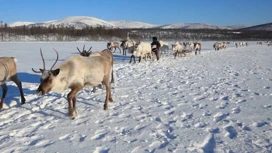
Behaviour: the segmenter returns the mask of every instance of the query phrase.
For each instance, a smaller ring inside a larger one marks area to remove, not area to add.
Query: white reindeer
[[[152,59],[152,52],[151,45],[149,43],[143,42],[139,42],[135,45],[134,50],[130,59],[130,64],[132,61],[132,59],[134,59],[134,63],[136,63],[135,58],[135,56],[139,56],[139,62],[141,62],[141,59],[144,57],[146,61],[147,57],[151,57]]]
[[[172,49],[174,53],[174,58],[175,58],[179,55],[184,55],[185,57],[185,53],[182,52],[183,48],[184,50],[185,48],[182,43],[178,42],[174,42],[176,43],[172,44]]]
[[[113,67],[113,62],[114,60],[112,51],[109,49],[104,49],[104,50],[100,52],[96,52],[92,53],[93,52],[87,52],[84,50],[85,46],[84,44],[83,49],[83,51],[80,51],[79,48],[77,48],[81,56],[89,57],[90,56],[95,56],[100,55],[98,56],[103,56],[109,59],[109,60],[112,64],[112,67]],[[114,79],[113,68],[112,69],[111,78],[111,83],[114,83]],[[97,86],[94,86],[92,92],[96,92],[97,88]],[[98,87],[102,89],[102,84],[99,84]],[[91,46],[89,50],[92,48]]]
[[[24,104],[26,100],[25,99],[24,94],[22,88],[22,84],[18,77],[17,72],[16,63],[16,59],[13,57],[0,57],[0,62],[2,66],[0,66],[0,84],[2,88],[2,92],[3,91],[1,100],[0,105],[0,111],[3,107],[3,105],[8,88],[6,84],[6,81],[10,79],[11,80],[16,84],[19,89],[21,97],[21,104]]]
[[[108,101],[113,102],[112,95],[111,97],[111,92],[109,80],[112,68],[112,63],[105,57],[98,54],[92,56],[86,57],[79,55],[73,55],[63,62],[58,66],[54,67],[58,60],[58,54],[56,50],[57,58],[50,70],[45,70],[45,64],[41,49],[40,51],[43,63],[43,68],[38,71],[31,69],[36,73],[42,73],[41,78],[41,82],[36,92],[38,95],[42,95],[46,94],[51,91],[56,92],[63,92],[67,89],[72,89],[67,96],[69,109],[69,115],[73,120],[77,116],[76,109],[76,94],[82,89],[86,86],[96,86],[102,82],[106,87],[106,94],[104,106],[104,110],[108,109]]]
[[[227,44],[224,42],[218,42],[214,43],[213,47],[215,50],[216,51],[217,51],[224,48],[225,49]]]

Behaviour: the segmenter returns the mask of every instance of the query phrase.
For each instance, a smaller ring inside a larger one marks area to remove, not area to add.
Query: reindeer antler
[[[52,69],[55,65],[57,62],[59,58],[59,53],[58,55],[57,49],[56,51],[53,47],[53,49],[56,53],[57,55],[57,59],[56,60],[50,69],[51,71]]]
[[[45,62],[42,51],[40,48],[40,53],[42,58],[43,64],[43,69],[38,70],[40,71],[34,70],[32,67],[32,71],[36,73],[43,73],[41,72],[45,71]],[[59,55],[57,51],[53,48],[53,49],[56,53],[57,55],[57,59],[56,60],[50,69],[51,71],[52,69],[55,65],[57,62],[59,58]]]
[[[91,46],[90,49],[86,52],[91,53],[92,51],[91,52],[92,47]]]
[[[40,69],[40,71],[37,71],[32,68],[32,71],[36,73],[42,73],[45,69],[45,63],[43,55],[41,48],[40,49],[40,54],[42,58],[43,65],[43,69]]]
[[[85,45],[84,44],[83,49],[81,52],[80,50],[77,46],[77,49],[79,52],[81,56],[83,56],[87,57],[92,53],[91,49],[93,48],[91,46],[90,48],[87,52],[85,49]]]
[[[82,53],[78,47],[77,46],[77,50],[78,50],[80,54]]]

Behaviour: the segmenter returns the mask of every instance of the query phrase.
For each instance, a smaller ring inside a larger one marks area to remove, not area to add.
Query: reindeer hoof
[[[76,111],[73,111],[70,115],[71,120],[72,119],[74,119],[78,116],[77,115]]]
[[[108,108],[108,106],[106,105],[104,105],[104,110],[107,110]]]
[[[24,97],[22,100],[21,98],[21,103],[22,105],[25,104],[25,100],[26,101]]]

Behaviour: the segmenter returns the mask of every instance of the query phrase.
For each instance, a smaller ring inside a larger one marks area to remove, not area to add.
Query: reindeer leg
[[[3,107],[3,105],[7,91],[7,85],[6,84],[2,84],[1,87],[2,87],[2,91],[3,91],[1,100],[0,105],[0,111]]]
[[[130,62],[129,63],[133,62],[132,61],[132,59],[134,55],[132,55],[130,59]]]
[[[97,89],[97,88],[98,87],[94,86],[92,91],[91,92],[95,93]]]
[[[114,76],[113,69],[112,67],[111,76],[111,83],[114,83]]]
[[[106,89],[106,96],[104,106],[104,110],[107,110],[108,108],[108,101],[113,102],[112,95],[111,97],[111,92],[109,80],[109,76],[105,76],[103,80],[104,85],[105,83]]]
[[[21,104],[25,104],[25,100],[26,102],[22,88],[22,84],[20,80],[18,78],[17,74],[15,75],[11,77],[10,76],[10,80],[11,80],[16,84],[19,89],[21,97]]]
[[[112,66],[111,73],[111,83],[114,83],[114,79],[113,66],[113,59],[111,65]]]
[[[72,89],[67,96],[68,102],[69,116],[72,118],[70,119],[75,119],[77,115],[76,108],[76,96],[77,92],[81,90],[83,87],[84,86],[77,86],[79,87],[72,88]]]
[[[178,54],[178,52],[175,52],[174,57],[175,60]]]

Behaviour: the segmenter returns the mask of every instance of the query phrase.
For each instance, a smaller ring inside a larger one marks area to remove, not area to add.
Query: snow
[[[165,29],[222,29],[218,26],[212,25],[211,24],[199,23],[178,23],[174,24],[164,25],[160,26],[160,28]]]
[[[272,151],[272,124],[271,120],[272,114],[272,87],[272,59],[271,48],[266,45],[258,45],[254,42],[249,42],[249,46],[236,48],[231,44],[227,49],[219,51],[213,51],[212,47],[213,41],[202,42],[202,53],[198,55],[191,55],[174,59],[173,55],[163,55],[161,61],[149,61],[141,63],[129,64],[129,56],[123,56],[118,52],[114,53],[114,70],[115,82],[112,86],[112,92],[114,103],[110,103],[107,111],[102,110],[105,96],[105,89],[99,90],[95,93],[91,93],[92,87],[86,87],[77,94],[77,107],[78,117],[72,121],[68,116],[68,106],[66,98],[68,91],[61,94],[53,93],[40,97],[34,93],[39,84],[39,75],[32,72],[31,68],[37,69],[43,67],[39,51],[42,47],[47,68],[51,67],[56,57],[53,48],[59,51],[60,62],[74,54],[78,54],[76,47],[80,48],[85,44],[86,48],[93,47],[92,51],[99,51],[105,48],[107,42],[0,42],[0,52],[2,56],[15,56],[17,60],[18,75],[22,83],[27,104],[20,106],[20,95],[16,86],[12,81],[7,82],[8,92],[5,101],[4,107],[0,112],[0,153],[19,152],[28,152],[32,153],[43,152],[92,152],[96,153],[121,152],[141,153],[146,152],[171,152],[175,153],[188,152],[202,152],[206,153],[219,152],[261,152],[266,153]]]
[[[25,24],[25,26],[33,24],[36,24],[33,22],[23,22],[17,21],[19,22],[15,22],[8,24],[10,28],[11,27],[24,26]]]
[[[108,28],[119,28],[123,29],[142,28],[151,28],[172,29],[174,28],[179,29],[228,29],[232,29],[245,28],[250,26],[248,25],[243,25],[223,26],[219,26],[203,23],[179,23],[169,24],[159,25],[147,23],[136,21],[118,20],[112,21],[108,21],[89,16],[70,16],[60,20],[56,20],[46,21],[40,23],[28,22],[18,22],[10,23],[9,26],[12,27],[27,25],[34,25],[48,27],[51,25],[60,26],[64,25],[65,26],[73,26],[77,29],[81,29],[86,27],[87,26],[95,27],[100,26]]]
[[[115,25],[116,27],[121,28],[153,28],[157,26],[157,25],[150,24],[142,22],[134,21],[119,20],[117,21],[108,21],[111,23]]]

